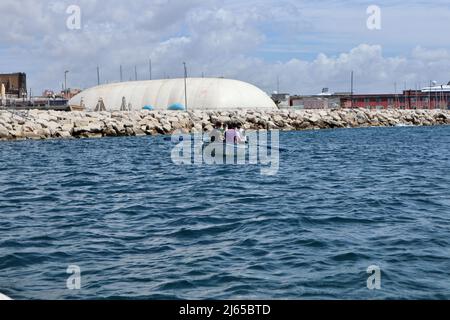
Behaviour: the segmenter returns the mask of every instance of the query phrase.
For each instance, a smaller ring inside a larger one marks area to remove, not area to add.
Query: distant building
[[[377,110],[375,109],[450,109],[450,92],[442,91],[407,90],[400,94],[356,94],[351,97],[349,96],[341,98],[341,106],[345,108],[360,108]]]
[[[350,92],[342,92],[330,93],[328,89],[324,88],[320,94],[307,96],[299,95],[294,95],[289,97],[289,107],[295,109],[324,109],[347,108],[361,108],[374,110],[389,109],[450,109],[450,83],[446,85],[435,85],[418,90],[406,90],[398,94],[393,93],[383,94],[353,94]]]
[[[62,91],[60,96],[65,98],[66,99],[70,100],[71,99],[83,91],[80,89],[70,89],[70,88],[65,91]]]
[[[296,109],[332,109],[340,107],[340,98],[331,95],[329,96],[292,96],[290,100],[290,106]]]
[[[49,89],[45,90],[42,94],[42,97],[49,98],[55,97],[55,94],[53,90],[50,90]]]
[[[278,107],[279,108],[289,108],[290,104],[290,95],[287,93],[282,93],[274,92],[271,97],[272,99]]]
[[[15,73],[11,74],[0,74],[0,88],[3,83],[6,93],[7,97],[8,96],[19,98],[27,96],[27,92],[26,75],[25,73]]]

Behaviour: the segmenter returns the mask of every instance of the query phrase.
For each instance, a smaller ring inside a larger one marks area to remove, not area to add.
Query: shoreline
[[[0,141],[56,139],[89,138],[124,136],[168,135],[179,129],[185,133],[192,132],[211,131],[215,122],[237,121],[243,124],[243,128],[247,130],[266,130],[277,129],[283,131],[295,131],[342,128],[381,127],[410,126],[427,126],[450,125],[450,110],[367,110],[363,109],[309,110],[281,110],[265,111],[256,110],[222,111],[202,111],[198,110],[189,112],[165,111],[101,112],[74,112],[31,110],[27,111],[5,110],[0,110]]]

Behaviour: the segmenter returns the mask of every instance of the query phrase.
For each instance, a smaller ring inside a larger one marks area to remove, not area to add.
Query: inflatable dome
[[[180,105],[188,110],[217,110],[252,109],[276,109],[276,105],[266,93],[251,84],[235,80],[216,78],[188,78],[186,88],[187,92],[187,109],[185,103],[185,78],[177,79],[158,80],[125,82],[98,86],[85,90],[71,99],[68,105],[79,108],[84,106],[89,111],[95,111],[101,98],[107,111],[120,111],[124,97],[133,110],[141,110],[146,106],[151,106],[156,110],[166,110],[175,105]]]

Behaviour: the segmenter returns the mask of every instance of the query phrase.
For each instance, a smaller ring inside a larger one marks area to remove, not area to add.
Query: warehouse
[[[221,110],[244,109],[276,109],[276,105],[266,93],[252,85],[241,81],[218,78],[183,78],[175,79],[125,82],[103,85],[88,89],[73,97],[69,102],[70,106],[76,108],[84,108],[90,111],[98,111],[105,110],[109,111],[140,110],[144,109],[153,110]]]

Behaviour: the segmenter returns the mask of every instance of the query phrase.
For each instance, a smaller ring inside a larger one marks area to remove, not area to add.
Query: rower
[[[245,131],[242,127],[242,123],[239,122],[237,125],[237,129],[239,133],[240,137],[242,141],[242,142],[246,143],[247,139],[245,135]]]
[[[228,127],[230,128],[225,132],[225,140],[227,144],[238,144],[242,143],[242,139],[240,133],[237,129],[237,127],[236,123],[232,122],[231,122]]]
[[[213,129],[210,134],[210,142],[212,143],[217,142],[221,142],[224,140],[223,133],[223,126],[221,122],[216,122]]]

